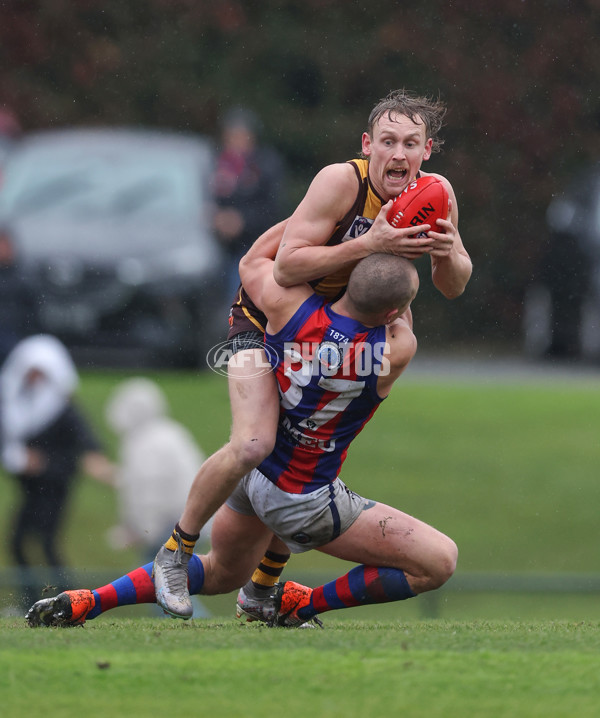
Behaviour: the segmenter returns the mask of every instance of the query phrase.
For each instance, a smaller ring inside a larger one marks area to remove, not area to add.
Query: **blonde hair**
[[[391,120],[393,114],[404,115],[414,122],[421,120],[425,126],[426,137],[433,140],[432,152],[439,152],[444,141],[438,137],[447,109],[445,103],[438,98],[437,100],[424,96],[418,96],[402,89],[392,91],[373,108],[368,118],[367,131],[372,138],[375,124],[385,115]]]

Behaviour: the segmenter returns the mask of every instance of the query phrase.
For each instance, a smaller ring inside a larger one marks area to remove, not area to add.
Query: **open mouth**
[[[407,176],[407,169],[393,168],[389,170],[388,169],[387,174],[388,178],[395,181],[400,181],[404,180]]]

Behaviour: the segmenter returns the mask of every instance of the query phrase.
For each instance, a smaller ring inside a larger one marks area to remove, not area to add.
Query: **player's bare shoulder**
[[[358,187],[358,177],[354,167],[349,161],[327,165],[320,170],[316,177],[321,177],[327,181],[333,181],[335,184],[346,185],[346,189]]]
[[[325,203],[329,205],[334,204],[339,218],[343,217],[353,204],[358,190],[359,182],[355,169],[350,163],[345,162],[327,165],[320,170],[313,180],[306,196],[312,202]]]
[[[408,320],[403,315],[386,326],[386,338],[390,347],[389,354],[390,364],[401,371],[410,361],[416,352],[417,346],[417,339]]]
[[[377,394],[384,399],[390,392],[395,381],[404,371],[416,353],[417,341],[406,315],[403,315],[390,324],[386,326],[386,350],[384,354],[384,361],[382,365],[385,369],[379,376],[377,382]]]

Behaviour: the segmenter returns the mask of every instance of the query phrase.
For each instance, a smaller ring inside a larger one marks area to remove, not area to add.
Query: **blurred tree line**
[[[390,90],[401,87],[442,98],[448,105],[444,152],[431,160],[425,169],[447,175],[456,190],[461,212],[461,233],[475,264],[474,276],[464,296],[452,303],[440,300],[426,280],[416,307],[421,345],[486,339],[490,347],[516,344],[519,339],[522,294],[539,270],[546,238],[543,215],[551,198],[580,167],[600,156],[600,2],[596,0],[506,0],[497,6],[472,0],[434,0],[412,4],[379,0],[222,0],[77,0],[0,0],[0,104],[15,110],[25,130],[78,124],[151,125],[216,136],[220,117],[229,106],[241,104],[258,111],[264,123],[264,138],[281,152],[289,168],[288,202],[292,209],[316,171],[325,164],[356,157],[370,108]]]

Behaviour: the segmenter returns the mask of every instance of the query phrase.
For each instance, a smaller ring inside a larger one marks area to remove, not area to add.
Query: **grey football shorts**
[[[280,489],[263,475],[257,468],[242,479],[226,503],[231,509],[246,515],[255,515],[282,540],[286,543],[292,553],[301,553],[325,545],[346,531],[356,520],[362,511],[373,506],[374,502],[364,498],[347,488],[342,480],[338,478],[330,484],[307,494],[295,494],[286,492]]]

